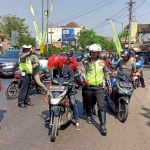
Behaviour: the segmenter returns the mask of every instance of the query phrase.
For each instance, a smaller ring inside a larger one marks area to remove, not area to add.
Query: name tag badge
[[[105,64],[102,62],[97,63],[100,65],[98,66],[103,66]]]
[[[21,76],[25,76],[25,72],[21,72]]]

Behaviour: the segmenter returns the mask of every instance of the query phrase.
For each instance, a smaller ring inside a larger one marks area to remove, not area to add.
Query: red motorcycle
[[[7,87],[5,93],[7,97],[7,98],[12,99],[16,99],[18,96],[19,91],[20,75],[20,71],[16,71],[14,75],[14,80],[10,81],[10,83]],[[33,77],[32,77],[30,85],[30,91],[32,90],[36,90],[38,94],[42,93],[44,92],[42,88],[37,84]],[[40,76],[41,83],[42,81],[44,84],[44,80],[47,80],[48,78],[47,76],[48,72],[49,71],[45,70],[41,73],[40,73],[39,77]]]

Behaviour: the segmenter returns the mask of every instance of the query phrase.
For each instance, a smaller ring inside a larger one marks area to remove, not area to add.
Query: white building
[[[81,29],[82,31],[82,26],[81,26],[74,22],[71,22],[69,23],[65,26],[51,25],[49,26],[48,31],[48,42],[50,45],[52,41],[53,44],[55,42],[62,41],[62,29],[69,29],[71,28],[72,29],[73,27],[74,31],[75,38],[77,38],[78,31],[79,33]],[[45,43],[46,44],[47,42],[47,38],[46,36]]]

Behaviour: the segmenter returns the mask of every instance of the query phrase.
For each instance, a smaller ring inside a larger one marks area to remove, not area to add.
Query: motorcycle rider
[[[124,49],[121,53],[121,57],[124,58],[120,60],[115,67],[115,69],[113,69],[112,74],[113,77],[116,70],[117,71],[118,68],[118,73],[120,74],[124,74],[131,79],[136,75],[136,69],[135,62],[130,59],[131,53],[130,55],[130,50],[128,49]],[[113,103],[112,98],[112,93],[110,96],[109,103]],[[114,84],[115,86],[115,83]]]
[[[32,49],[32,55],[29,56],[30,59],[32,64],[33,72],[32,74],[37,84],[45,90],[46,93],[48,90],[46,86],[41,82],[39,74],[40,68],[40,63],[38,58],[35,54],[34,56],[35,50]]]
[[[89,58],[83,62],[83,65],[85,69],[85,75],[84,77],[80,77],[82,78],[81,83],[82,81],[84,85],[85,83],[85,97],[87,102],[86,103],[86,107],[87,119],[86,121],[90,124],[92,123],[92,119],[91,117],[92,113],[91,111],[93,104],[94,106],[97,101],[98,111],[98,115],[100,123],[100,131],[102,135],[106,135],[107,131],[105,126],[106,122],[106,113],[104,105],[104,91],[103,87],[104,77],[104,75],[108,83],[109,89],[110,94],[112,90],[109,76],[109,72],[107,68],[106,69],[105,64],[103,60],[99,58],[99,54],[102,49],[100,45],[98,44],[92,44],[89,48],[91,58]]]
[[[25,108],[26,108],[26,105],[33,106],[33,103],[32,105],[31,100],[27,99],[29,88],[30,87],[31,75],[33,71],[33,70],[30,58],[29,58],[32,53],[32,49],[31,51],[32,46],[31,45],[27,46],[28,45],[23,45],[22,48],[22,52],[19,56],[19,68],[21,72],[21,76],[19,86],[20,90],[19,88],[18,101],[18,107]]]
[[[53,71],[53,75],[54,79],[55,77],[60,78],[67,78],[71,81],[69,82],[75,82],[74,73],[71,67],[63,63],[63,60],[60,55],[54,55],[50,57],[48,61],[48,67],[50,68],[54,68]],[[71,103],[73,107],[73,114],[76,126],[75,124],[75,126],[76,130],[80,130],[79,118],[78,113],[78,109],[76,100],[75,95],[75,88],[76,87],[72,86],[69,91],[69,95]]]
[[[77,70],[77,65],[78,67],[77,62],[77,61],[75,57],[73,57],[73,52],[74,51],[71,50],[67,51],[66,55],[67,53],[67,58],[65,64],[69,66],[73,69],[73,71]]]
[[[143,74],[143,70],[142,72],[144,65],[142,61],[141,59],[140,61],[140,56],[139,55],[135,55],[136,61],[136,69],[139,71],[135,74],[140,74],[139,78],[140,76],[140,81],[143,88],[145,87],[145,84]]]
[[[104,50],[103,50],[100,55],[101,55],[101,56],[104,61],[107,68],[110,69],[111,62],[110,61],[107,56],[109,54]]]

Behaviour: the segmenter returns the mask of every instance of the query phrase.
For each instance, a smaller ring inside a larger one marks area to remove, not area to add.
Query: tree
[[[0,16],[0,32],[1,30],[3,34],[5,34],[7,39],[10,40],[12,36],[12,31],[15,31],[19,33],[18,38],[18,42],[16,46],[18,47],[18,48],[22,46],[22,44],[29,44],[33,45],[35,42],[34,37],[33,39],[29,33],[29,28],[25,23],[25,19],[22,19],[16,16],[17,15],[13,15],[7,14],[9,15],[2,16],[4,17]]]
[[[78,33],[77,38],[78,36],[77,44],[84,49],[87,45],[90,45],[96,43],[100,44],[103,49],[108,50],[115,50],[116,48],[116,47],[114,43],[109,41],[104,37],[97,35],[96,34],[93,30],[88,30],[84,28]]]
[[[128,31],[126,30],[124,30],[120,35],[119,33],[119,37],[120,41],[125,41],[125,44],[129,35]]]

